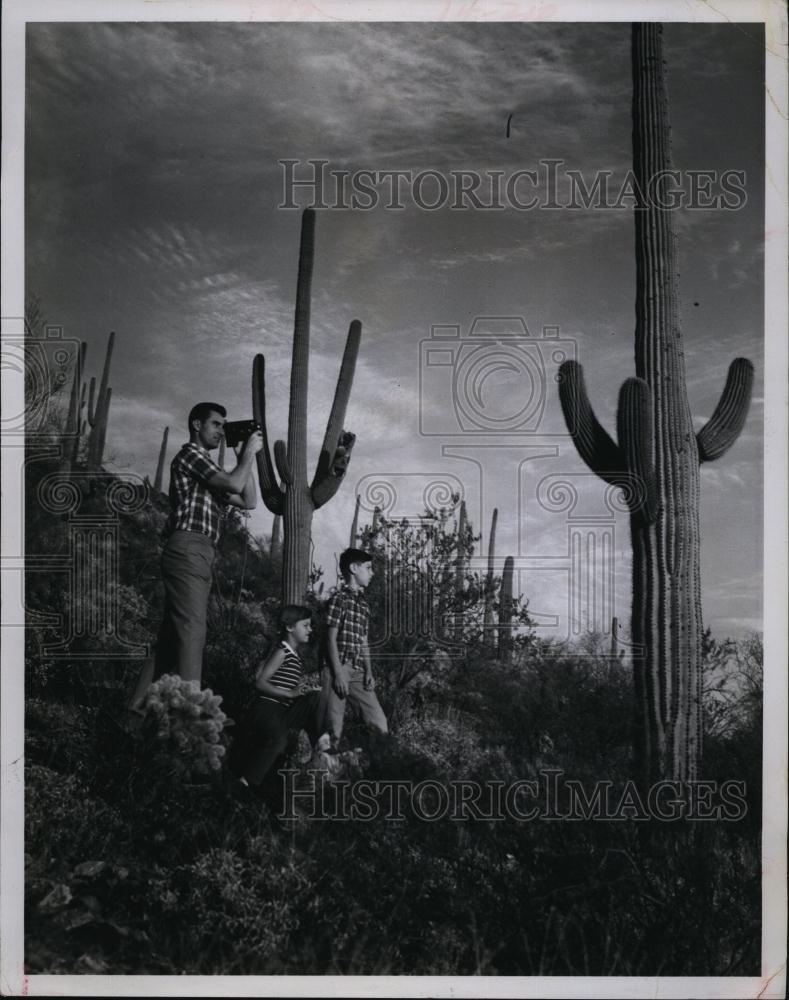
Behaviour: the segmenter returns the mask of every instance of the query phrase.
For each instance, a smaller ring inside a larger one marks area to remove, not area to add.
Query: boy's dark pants
[[[253,786],[259,786],[270,769],[287,744],[288,731],[305,729],[313,745],[322,733],[323,709],[320,692],[311,691],[286,704],[282,704],[258,697],[243,720],[232,747],[229,761],[231,769]]]

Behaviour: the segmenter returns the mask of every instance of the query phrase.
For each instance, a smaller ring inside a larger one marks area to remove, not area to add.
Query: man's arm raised
[[[209,483],[212,489],[220,490],[228,495],[223,498],[232,505],[246,509],[252,509],[256,506],[257,498],[254,483],[254,479],[251,474],[255,456],[262,447],[263,441],[261,431],[255,431],[247,440],[238,454],[238,462],[236,467],[232,472],[218,471],[210,478]]]

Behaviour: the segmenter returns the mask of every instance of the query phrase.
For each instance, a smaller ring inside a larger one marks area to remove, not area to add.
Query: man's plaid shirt
[[[344,586],[331,596],[327,603],[326,622],[327,627],[338,627],[337,646],[340,661],[351,664],[356,670],[363,666],[362,652],[367,640],[370,617],[369,604],[361,591],[354,592],[348,586]]]
[[[193,443],[186,443],[172,461],[169,494],[171,509],[168,531],[184,530],[202,533],[218,543],[220,531],[220,522],[228,506],[223,498],[212,493],[207,487],[210,480],[220,469],[203,449]]]

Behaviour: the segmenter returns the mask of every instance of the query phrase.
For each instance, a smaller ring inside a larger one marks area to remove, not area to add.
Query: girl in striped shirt
[[[285,605],[280,612],[280,640],[256,674],[256,699],[243,721],[231,751],[230,766],[244,784],[258,788],[286,746],[288,731],[304,729],[314,746],[318,746],[322,731],[323,704],[319,690],[309,690],[298,648],[309,640],[311,632],[311,612],[306,606]],[[329,743],[328,737],[319,744]]]

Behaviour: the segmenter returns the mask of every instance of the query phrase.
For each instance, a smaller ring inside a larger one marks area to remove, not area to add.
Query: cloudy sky
[[[88,374],[99,374],[108,331],[117,331],[107,452],[115,468],[153,476],[162,430],[168,424],[173,457],[191,404],[203,397],[226,402],[232,419],[251,416],[251,361],[258,351],[266,355],[270,438],[285,437],[300,215],[282,204],[285,158],[304,179],[311,159],[326,160],[330,170],[477,172],[537,170],[537,195],[545,195],[543,160],[560,160],[559,177],[580,170],[588,185],[605,170],[616,193],[631,164],[630,28],[627,24],[47,23],[27,27],[26,134],[26,288],[41,300],[48,320],[88,343]],[[539,344],[545,326],[582,362],[598,417],[613,433],[618,386],[633,372],[635,274],[632,199],[619,208],[496,210],[421,209],[405,182],[400,209],[387,208],[384,185],[376,209],[331,208],[319,212],[313,288],[309,442],[312,463],[322,438],[349,321],[362,320],[362,344],[346,423],[359,436],[345,485],[314,521],[315,556],[333,582],[335,554],[347,544],[355,493],[383,480],[397,491],[393,514],[419,515],[424,491],[436,479],[460,484],[477,530],[500,508],[498,554],[519,557],[521,591],[549,635],[571,631],[573,585],[568,533],[613,534],[614,610],[624,622],[629,616],[629,544],[627,516],[606,507],[604,485],[587,473],[564,430],[554,383],[555,351]],[[674,166],[682,171],[744,171],[746,200],[738,209],[677,210],[688,395],[698,427],[712,414],[732,358],[746,355],[756,366],[754,401],[742,436],[722,460],[702,467],[702,570],[705,619],[719,636],[761,627],[763,435],[763,38],[759,25],[667,25],[664,40],[671,104]],[[453,406],[452,366],[425,367],[432,328],[457,326],[466,339],[477,317],[493,316],[535,341],[532,357],[546,366],[535,382],[507,367],[488,372],[475,403],[496,420],[525,407],[531,421],[522,434],[469,434]],[[571,511],[556,503],[555,480],[575,483],[580,499]],[[261,506],[249,523],[256,534],[268,534],[272,516]],[[294,201],[309,204],[309,193],[300,188]],[[437,189],[425,183],[424,199],[434,200]]]

